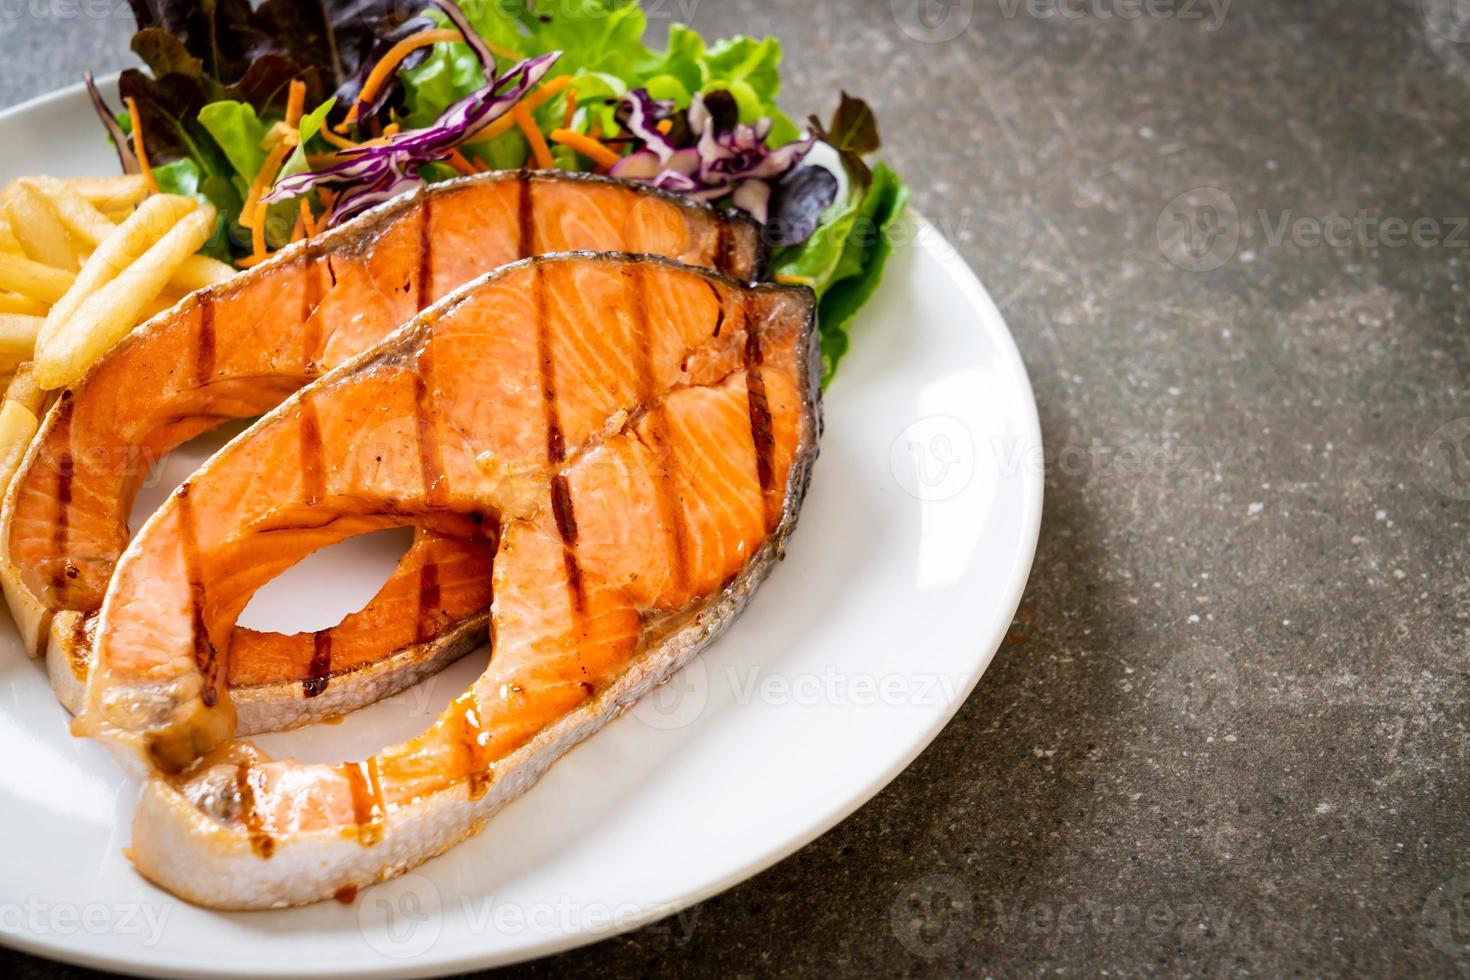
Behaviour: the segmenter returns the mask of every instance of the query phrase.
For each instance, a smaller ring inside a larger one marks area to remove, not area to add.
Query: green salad
[[[126,171],[147,173],[159,190],[208,198],[220,216],[206,253],[249,267],[290,242],[344,221],[421,184],[488,170],[530,168],[605,173],[748,214],[762,223],[777,280],[807,285],[818,294],[826,377],[846,351],[851,320],[877,287],[908,192],[892,168],[869,160],[880,147],[876,121],[866,103],[845,93],[825,121],[814,114],[799,125],[778,106],[782,50],[777,39],[739,36],[710,42],[688,27],[673,24],[662,51],[645,44],[646,17],[635,0],[482,0],[460,4],[445,0],[326,0],[308,5],[289,0],[130,0],[139,26],[131,45],[150,70],[126,70],[119,81],[124,109],[115,112],[90,88]]]

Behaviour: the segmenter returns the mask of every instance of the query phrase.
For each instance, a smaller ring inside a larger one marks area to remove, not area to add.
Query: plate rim
[[[610,930],[549,935],[502,955],[454,951],[428,962],[397,964],[384,960],[381,968],[304,970],[299,966],[277,970],[212,968],[170,960],[166,953],[154,960],[126,959],[0,929],[0,945],[53,961],[136,976],[204,977],[220,980],[231,978],[301,976],[327,977],[352,976],[400,980],[503,967],[566,952],[629,933],[698,904],[764,872],[812,843],[870,802],[920,756],[957,715],[993,662],[1028,586],[1039,540],[1046,485],[1040,468],[1019,467],[1022,515],[1018,529],[1021,545],[1007,575],[1006,615],[980,645],[983,651],[955,695],[897,761],[871,775],[860,792],[851,795],[820,820],[743,867],[669,901],[640,911]],[[999,326],[994,333],[1006,376],[1018,382],[1018,411],[1011,421],[1035,453],[1045,453],[1034,389],[1009,324],[978,275],[931,221],[911,204],[906,217],[914,226],[915,248],[923,248],[948,273],[971,307]],[[85,84],[73,83],[0,110],[0,128],[16,117],[85,96]],[[95,78],[100,89],[115,88],[120,71]]]

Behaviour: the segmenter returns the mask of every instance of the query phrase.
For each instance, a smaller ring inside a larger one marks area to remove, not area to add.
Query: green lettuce
[[[849,345],[849,329],[856,314],[876,290],[892,247],[892,232],[906,205],[909,190],[890,167],[880,162],[872,171],[871,184],[866,188],[852,181],[847,201],[839,205],[804,244],[781,250],[773,259],[777,276],[809,285],[819,295],[819,319],[823,360],[824,383],[830,379]]]

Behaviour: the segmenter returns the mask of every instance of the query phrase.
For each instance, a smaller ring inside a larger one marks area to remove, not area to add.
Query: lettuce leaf
[[[855,315],[875,291],[892,248],[892,232],[907,203],[908,190],[894,170],[881,162],[872,170],[872,182],[865,190],[855,183],[849,187],[849,199],[800,246],[781,250],[774,258],[775,272],[781,277],[809,284],[819,297],[819,320],[823,361],[824,384],[829,382],[849,344],[848,330]]]

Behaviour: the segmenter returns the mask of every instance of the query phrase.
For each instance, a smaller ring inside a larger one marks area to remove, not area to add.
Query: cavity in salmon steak
[[[482,278],[418,317],[389,340],[301,391],[213,457],[148,522],[123,555],[101,611],[94,668],[75,730],[99,739],[134,773],[154,773],[142,795],[130,853],[144,875],[191,901],[227,908],[277,907],[315,901],[398,874],[475,832],[501,804],[525,790],[556,758],[670,675],[729,624],[776,560],[795,523],[820,431],[820,387],[813,293],[801,287],[755,286],[650,257],[573,255],[531,259]],[[247,744],[230,741],[235,713],[223,673],[236,617],[258,587],[312,548],[369,529],[402,523],[493,543],[492,657],[483,675],[422,734],[366,759],[335,766],[269,760]]]
[[[764,262],[759,234],[749,221],[637,185],[578,175],[516,172],[447,182],[398,200],[182,302],[134,332],[53,406],[7,495],[0,519],[0,582],[31,652],[46,654],[53,687],[71,711],[78,707],[90,660],[96,613],[128,536],[127,518],[139,485],[168,450],[228,419],[259,415],[311,380],[375,344],[432,301],[501,264],[545,252],[579,250],[646,252],[716,269],[743,280],[759,276]],[[335,628],[286,636],[236,629],[223,682],[236,688],[241,734],[289,727],[351,710],[402,688],[485,640],[491,541],[423,530],[376,598]]]

